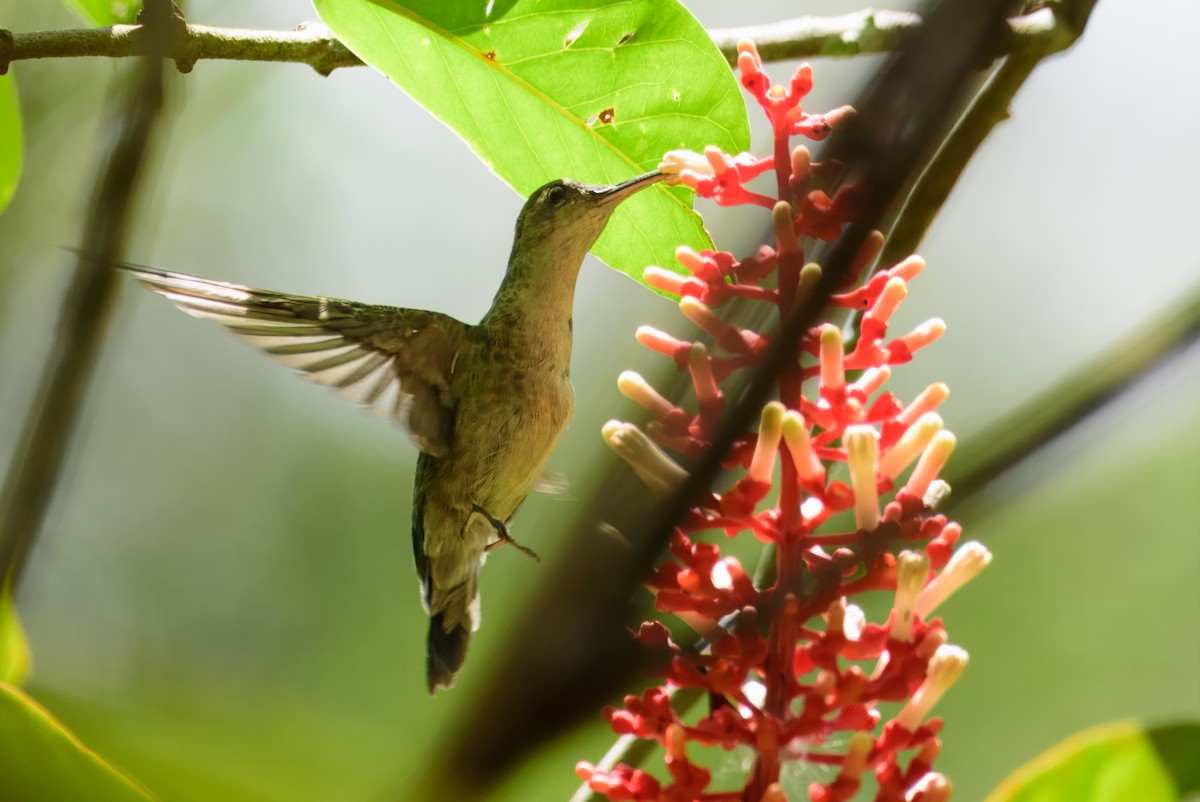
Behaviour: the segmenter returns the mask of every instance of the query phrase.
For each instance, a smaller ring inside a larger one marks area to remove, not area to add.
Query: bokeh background
[[[583,270],[575,313],[577,414],[550,465],[571,480],[567,494],[531,497],[517,522],[520,539],[549,559],[537,565],[514,551],[494,554],[484,580],[484,624],[456,689],[431,700],[422,687],[424,626],[410,561],[409,496],[416,453],[404,437],[131,284],[124,293],[69,467],[19,597],[36,662],[28,688],[88,744],[170,801],[392,800],[413,780],[454,718],[467,715],[507,632],[596,484],[604,420],[631,412],[615,390],[615,376],[628,367],[652,374],[662,365],[632,341],[638,323],[680,330],[675,308],[594,260]],[[939,379],[953,388],[944,416],[963,442],[1145,325],[1200,280],[1194,232],[1200,205],[1200,115],[1192,82],[1200,5],[1168,0],[1100,0],[1083,41],[1040,67],[972,165],[920,250],[930,264],[899,313],[897,329],[939,315],[950,332],[895,376],[902,398]],[[992,568],[945,607],[950,635],[973,655],[966,676],[938,708],[947,721],[941,765],[964,800],[979,799],[1013,768],[1079,728],[1127,716],[1160,722],[1200,714],[1200,523],[1200,353],[1193,349],[957,514],[996,555]],[[192,74],[170,78],[170,109],[127,251],[130,260],[263,287],[441,310],[472,322],[484,312],[501,275],[521,199],[489,173],[454,135],[369,69],[341,69],[325,80],[301,65],[200,62]],[[92,180],[103,109],[127,65],[97,59],[16,63],[29,148],[21,187],[0,223],[0,452],[7,465],[54,325]],[[590,727],[565,737],[519,771],[496,798],[564,800],[575,786],[574,761],[598,759],[612,739],[598,715]],[[851,1],[691,0],[692,11],[710,28],[857,10]],[[189,19],[208,24],[285,29],[316,16],[303,0],[190,0]],[[851,99],[879,60],[814,61],[817,85],[807,109],[831,108]],[[5,1],[0,24],[17,32],[76,26],[59,4]],[[758,222],[718,212],[706,215],[718,241],[735,252],[755,245]]]

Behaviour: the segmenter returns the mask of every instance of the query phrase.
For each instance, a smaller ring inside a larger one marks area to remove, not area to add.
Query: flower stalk
[[[962,529],[933,508],[950,489],[939,476],[956,443],[936,410],[949,394],[945,384],[933,384],[907,405],[885,388],[894,370],[943,334],[946,325],[936,319],[889,338],[890,322],[925,263],[915,255],[858,283],[884,246],[877,233],[865,239],[846,284],[830,304],[862,312],[858,334],[850,340],[831,322],[812,328],[801,343],[800,357],[779,376],[778,399],[764,406],[756,431],[745,432],[725,459],[730,481],[694,506],[672,535],[670,554],[646,579],[658,612],[676,615],[708,641],[703,649],[684,649],[661,623],[645,623],[636,637],[656,656],[662,683],[604,712],[616,734],[658,741],[666,757],[658,773],[621,765],[605,770],[580,762],[576,772],[592,789],[614,800],[649,802],[787,802],[846,802],[873,776],[877,802],[949,799],[950,781],[933,770],[943,723],[930,712],[967,666],[966,651],[950,644],[942,622],[930,613],[991,561],[986,549],[972,542],[955,551]],[[621,392],[647,410],[653,419],[643,428],[614,420],[604,427],[604,438],[653,490],[664,493],[682,485],[686,469],[666,452],[694,461],[709,448],[725,409],[723,383],[738,370],[752,368],[772,344],[770,332],[740,329],[725,322],[716,310],[736,297],[772,305],[785,320],[820,278],[820,266],[804,261],[811,240],[835,240],[856,214],[856,190],[846,184],[829,193],[826,168],[792,138],[823,139],[853,111],[845,107],[825,115],[805,113],[800,102],[812,87],[812,69],[802,64],[786,85],[772,84],[753,45],[742,42],[737,51],[742,85],[765,111],[773,130],[772,155],[676,152],[665,155],[660,169],[721,205],[750,205],[769,210],[775,242],[740,260],[729,252],[677,250],[678,270],[647,268],[646,283],[679,297],[680,312],[708,335],[711,346],[645,327],[636,332],[639,343],[672,360],[691,377],[695,402],[686,409],[665,399],[640,376],[627,371],[617,380]],[[717,537],[747,534],[776,548],[776,573],[757,586],[735,557],[722,555]],[[697,756],[704,747],[750,750],[754,765],[736,787],[714,788],[712,773]],[[871,593],[891,594],[892,612],[884,623],[869,623],[853,597]],[[671,702],[677,688],[706,694],[710,707],[698,720],[684,719]],[[796,766],[824,766],[824,780],[797,786]],[[900,703],[900,712],[886,722],[880,704]],[[760,191],[767,172],[774,172],[774,197]]]

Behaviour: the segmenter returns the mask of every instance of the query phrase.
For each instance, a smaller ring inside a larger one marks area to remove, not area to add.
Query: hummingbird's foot
[[[485,510],[475,504],[472,515],[480,515],[487,519],[491,526],[496,539],[488,543],[484,548],[485,553],[505,544],[510,545],[527,555],[540,562],[540,557],[535,551],[516,542],[509,534],[505,524],[492,516]]]
[[[521,552],[534,559],[540,562],[540,556],[533,550],[518,543],[509,535],[504,528],[498,531],[498,539],[485,547],[485,552],[488,552],[495,548],[505,544],[513,546]]]

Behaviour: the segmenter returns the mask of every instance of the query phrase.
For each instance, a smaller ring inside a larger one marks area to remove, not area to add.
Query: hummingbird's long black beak
[[[595,194],[604,206],[615,206],[636,192],[665,178],[665,174],[658,171],[653,171],[627,180],[618,184],[609,186],[599,186],[595,188]]]

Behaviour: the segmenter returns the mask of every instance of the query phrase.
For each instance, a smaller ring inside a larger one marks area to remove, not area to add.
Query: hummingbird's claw
[[[472,515],[478,514],[487,519],[493,529],[496,539],[487,544],[484,549],[485,553],[504,544],[511,545],[523,553],[540,562],[540,557],[535,551],[516,542],[510,535],[505,524],[492,516],[485,510],[475,504]]]

